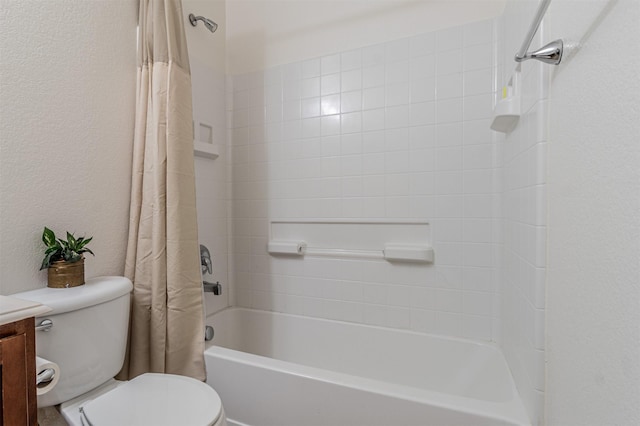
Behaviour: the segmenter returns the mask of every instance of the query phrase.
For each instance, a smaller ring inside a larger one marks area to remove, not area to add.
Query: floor
[[[60,413],[53,407],[47,407],[43,408],[39,408],[37,413],[38,421],[39,426],[67,426],[68,424],[64,419]]]

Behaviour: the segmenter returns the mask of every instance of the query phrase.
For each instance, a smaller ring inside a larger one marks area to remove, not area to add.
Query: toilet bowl
[[[85,285],[66,289],[45,288],[13,295],[18,298],[40,302],[53,310],[41,318],[36,318],[36,326],[46,319],[54,323],[48,331],[36,331],[36,351],[38,356],[57,363],[60,368],[59,382],[48,392],[38,396],[38,407],[56,405],[67,422],[72,425],[90,425],[94,426],[159,425],[227,426],[220,398],[213,388],[193,378],[169,374],[149,373],[143,374],[129,381],[118,381],[114,379],[123,364],[127,338],[131,282],[125,277],[101,277],[88,280]]]

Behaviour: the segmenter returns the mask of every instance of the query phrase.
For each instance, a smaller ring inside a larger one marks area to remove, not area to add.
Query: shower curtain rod
[[[558,65],[562,59],[563,47],[563,43],[562,39],[555,40],[547,44],[534,52],[528,52],[528,50],[547,10],[551,0],[542,0],[539,6],[535,17],[523,42],[521,47],[514,57],[516,62],[522,62],[529,59],[535,59],[549,64]]]

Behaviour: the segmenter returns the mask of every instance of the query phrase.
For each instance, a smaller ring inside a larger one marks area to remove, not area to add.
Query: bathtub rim
[[[524,425],[531,424],[514,382],[512,373],[499,346],[491,342],[483,342],[474,340],[379,326],[285,313],[240,307],[230,306],[206,316],[206,324],[210,326],[213,318],[228,311],[245,311],[315,320],[324,322],[353,325],[420,336],[425,336],[487,347],[497,350],[509,372],[509,387],[511,391],[509,400],[500,401],[485,400],[393,383],[301,364],[232,349],[216,345],[214,341],[206,342],[204,354],[230,361],[238,362],[255,367],[266,368],[281,373],[357,389],[361,391],[377,393],[392,398],[397,398],[417,403],[426,404],[445,409],[460,410],[462,406],[467,413],[492,419]],[[210,384],[214,389],[216,384]]]

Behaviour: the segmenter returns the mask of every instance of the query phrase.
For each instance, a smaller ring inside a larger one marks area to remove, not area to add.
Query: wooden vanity
[[[37,425],[37,414],[35,356],[35,316],[47,313],[50,309],[40,304],[0,295],[0,379],[1,383],[0,402],[0,425],[14,426],[27,425]]]

